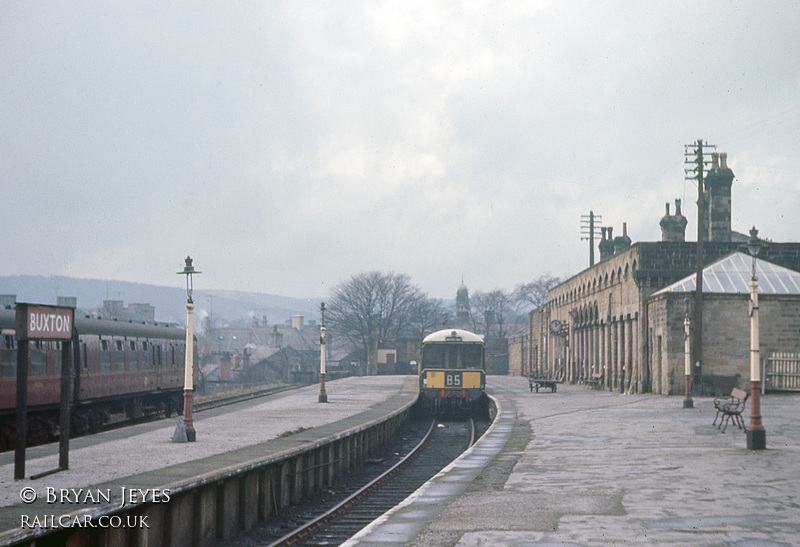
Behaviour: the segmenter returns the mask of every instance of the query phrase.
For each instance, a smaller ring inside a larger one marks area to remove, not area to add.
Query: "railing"
[[[765,373],[764,389],[767,391],[800,391],[800,354],[790,353],[773,353],[765,360],[764,375]]]

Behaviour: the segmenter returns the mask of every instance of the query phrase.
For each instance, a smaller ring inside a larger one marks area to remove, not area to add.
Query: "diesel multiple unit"
[[[421,403],[433,409],[437,414],[450,413],[473,409],[485,400],[485,346],[483,338],[469,331],[458,329],[445,329],[432,333],[423,339],[419,381],[421,396]]]

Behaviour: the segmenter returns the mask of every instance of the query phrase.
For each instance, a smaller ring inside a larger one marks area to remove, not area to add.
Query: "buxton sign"
[[[16,439],[14,480],[20,480],[25,478],[25,455],[27,435],[27,424],[29,356],[29,341],[61,341],[61,382],[59,416],[59,468],[49,471],[30,477],[36,478],[52,472],[68,469],[68,450],[70,431],[70,402],[71,370],[74,365],[72,350],[72,344],[74,325],[74,308],[35,304],[17,303],[15,319],[17,346],[16,401]]]
[[[69,340],[73,337],[74,308],[25,304],[17,303],[16,334],[17,340]]]

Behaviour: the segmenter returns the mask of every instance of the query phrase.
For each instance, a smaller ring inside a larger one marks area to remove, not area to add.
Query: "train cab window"
[[[132,352],[136,352],[136,342],[133,340],[131,340],[130,343],[130,351]]]
[[[483,368],[483,348],[479,345],[470,346],[466,345],[443,345],[437,344],[424,347],[423,352],[423,364],[425,368],[444,368],[448,369],[467,368]]]
[[[465,346],[462,348],[463,352],[462,356],[463,368],[478,368],[483,369],[483,356],[484,348],[478,344],[474,346]]]
[[[157,348],[157,365],[160,369],[161,368],[163,364],[162,355],[162,345],[158,345]]]
[[[461,346],[453,345],[442,345],[438,344],[429,346],[424,349],[423,361],[426,368],[444,368],[448,369],[463,368]]]

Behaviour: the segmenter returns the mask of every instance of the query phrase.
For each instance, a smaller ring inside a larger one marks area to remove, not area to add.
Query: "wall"
[[[748,314],[749,294],[722,295],[718,294],[704,294],[702,367],[698,385],[694,386],[695,393],[718,395],[728,393],[733,386],[746,390],[749,386],[750,320]],[[685,292],[657,295],[648,301],[649,335],[652,350],[648,364],[653,372],[653,392],[675,395],[684,393],[684,338]],[[759,295],[760,354],[762,362],[772,352],[800,352],[800,295]]]

